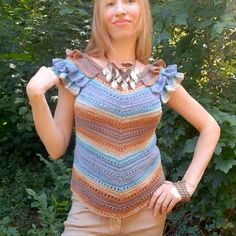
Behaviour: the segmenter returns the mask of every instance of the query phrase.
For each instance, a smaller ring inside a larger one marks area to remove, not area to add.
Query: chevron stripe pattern
[[[156,145],[156,136],[155,131],[162,115],[161,98],[160,94],[152,91],[156,89],[144,85],[140,79],[135,90],[130,90],[126,92],[112,89],[106,81],[98,76],[92,79],[87,76],[74,64],[68,61],[57,58],[54,62],[53,71],[60,77],[65,77],[64,84],[76,95],[74,108],[76,137],[76,145],[74,153],[74,159],[71,183],[71,189],[74,195],[92,211],[103,216],[114,218],[121,218],[126,217],[138,211],[149,203],[150,198],[155,191],[165,181],[161,163],[160,151]]]

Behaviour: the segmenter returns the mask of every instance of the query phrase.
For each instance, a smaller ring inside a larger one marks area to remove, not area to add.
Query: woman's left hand
[[[153,215],[155,216],[159,214],[166,214],[170,212],[177,203],[181,201],[182,198],[177,189],[173,183],[174,182],[166,181],[154,192],[154,193],[149,203],[149,209],[153,209]]]

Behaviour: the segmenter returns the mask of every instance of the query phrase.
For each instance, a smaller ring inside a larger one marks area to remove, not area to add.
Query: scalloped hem
[[[76,198],[83,204],[92,212],[96,214],[100,215],[104,217],[112,218],[116,219],[120,219],[128,217],[138,212],[144,208],[148,205],[149,200],[147,200],[142,204],[140,205],[136,208],[132,210],[127,212],[128,213],[117,214],[105,211],[99,210],[98,209],[93,207],[86,202],[75,192],[71,188],[72,194],[72,195],[71,199]]]

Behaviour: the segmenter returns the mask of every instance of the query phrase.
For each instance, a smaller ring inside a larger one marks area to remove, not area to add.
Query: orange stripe
[[[121,193],[118,192],[109,188],[107,188],[97,183],[93,180],[89,178],[82,173],[81,173],[74,167],[73,166],[72,178],[81,182],[89,188],[93,194],[94,195],[107,200],[111,200],[108,196],[104,196],[104,193],[109,195],[110,196],[114,199],[114,202],[118,202],[123,203],[135,197],[137,197],[144,192],[156,185],[162,181],[163,181],[164,175],[161,163],[157,166],[157,167],[143,182],[136,186],[131,189],[128,190]]]
[[[111,217],[124,217],[132,214],[136,212],[140,209],[144,207],[149,201],[151,196],[147,194],[142,200],[138,198],[138,196],[146,190],[151,189],[156,185],[156,189],[162,184],[165,178],[162,169],[161,164],[155,171],[141,184],[126,192],[120,193],[120,194],[109,189],[109,193],[105,188],[103,188],[84,176],[81,175],[77,172],[73,174],[73,178],[78,177],[83,182],[84,182],[87,187],[89,187],[93,195],[97,195],[101,199],[106,199],[111,202],[112,200],[116,204],[123,203],[127,202],[127,206],[128,208],[120,210],[120,212],[109,209],[103,206],[100,206],[92,202],[86,195],[82,195],[80,190],[77,184],[72,182],[71,187],[72,192],[76,194],[79,199],[92,211],[101,215]],[[137,195],[137,201],[132,207],[128,203]],[[113,197],[114,200],[108,197],[108,195]],[[140,188],[144,189],[141,193]],[[104,194],[100,191],[104,191],[105,190]],[[87,180],[90,186],[86,182]],[[119,197],[118,199],[117,194]]]
[[[105,124],[118,126],[118,127],[126,129],[135,125],[135,127],[143,126],[144,122],[146,123],[155,122],[157,121],[162,112],[162,110],[160,110],[145,114],[144,113],[133,116],[129,116],[124,118],[122,117],[118,117],[114,115],[100,110],[92,107],[88,107],[86,104],[80,103],[76,103],[75,106],[75,116],[83,117],[87,120],[104,124],[104,122],[106,122]]]
[[[107,114],[96,109],[91,107],[89,108],[83,104],[76,104],[75,110],[76,120],[75,118],[76,125],[76,129],[77,133],[86,139],[90,143],[117,154],[124,154],[134,150],[144,148],[151,138],[161,117],[161,110],[147,114],[138,116],[130,117],[120,120],[120,118]],[[80,119],[84,120],[89,123],[93,124],[95,126],[94,130],[92,127],[88,128],[80,124]],[[126,135],[131,133],[135,131],[137,135],[133,135],[132,139]],[[140,116],[142,117],[140,120]],[[108,138],[110,137],[114,139]]]
[[[101,149],[104,149],[110,153],[110,152],[114,155],[118,155],[118,159],[120,155],[126,155],[126,154],[135,150],[136,151],[142,149],[148,144],[149,140],[147,138],[146,141],[140,139],[135,142],[132,142],[132,144],[125,144],[119,145],[121,146],[116,145],[109,140],[103,141],[105,140],[98,137],[100,136],[96,135],[90,135],[92,134],[88,132],[84,134],[81,133],[77,134],[87,141],[90,145],[98,146],[100,150]]]

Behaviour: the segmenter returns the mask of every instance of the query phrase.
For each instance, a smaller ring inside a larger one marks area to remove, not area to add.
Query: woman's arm
[[[214,152],[215,148],[220,136],[220,127],[214,119],[194,98],[190,96],[181,85],[176,91],[172,93],[167,105],[174,110],[184,117],[187,121],[195,127],[200,133],[193,156],[193,158],[183,178],[185,180],[187,189],[191,196],[193,194]],[[150,208],[154,207],[154,213],[160,212],[164,212],[168,213],[174,206],[177,202],[181,201],[181,197],[175,187],[172,183],[167,181],[167,183],[160,187],[154,194],[150,202]]]
[[[64,154],[66,150],[69,143],[73,124],[73,114],[74,96],[62,85],[57,77],[49,68],[42,67],[32,78],[29,82],[26,89],[30,102],[32,109],[33,116],[36,129],[38,134],[40,138],[44,144],[49,154],[53,159],[57,159]],[[57,85],[59,89],[58,96],[58,100],[54,117],[54,119],[52,115],[45,97],[45,92],[55,85]]]
[[[214,152],[215,148],[220,136],[220,127],[212,116],[194,99],[190,96],[182,86],[171,96],[171,97],[167,104],[171,108],[173,109],[181,115],[192,125],[199,131],[199,137],[194,152],[192,161],[183,178],[186,182],[188,192],[192,195],[196,188],[210,160]]]

